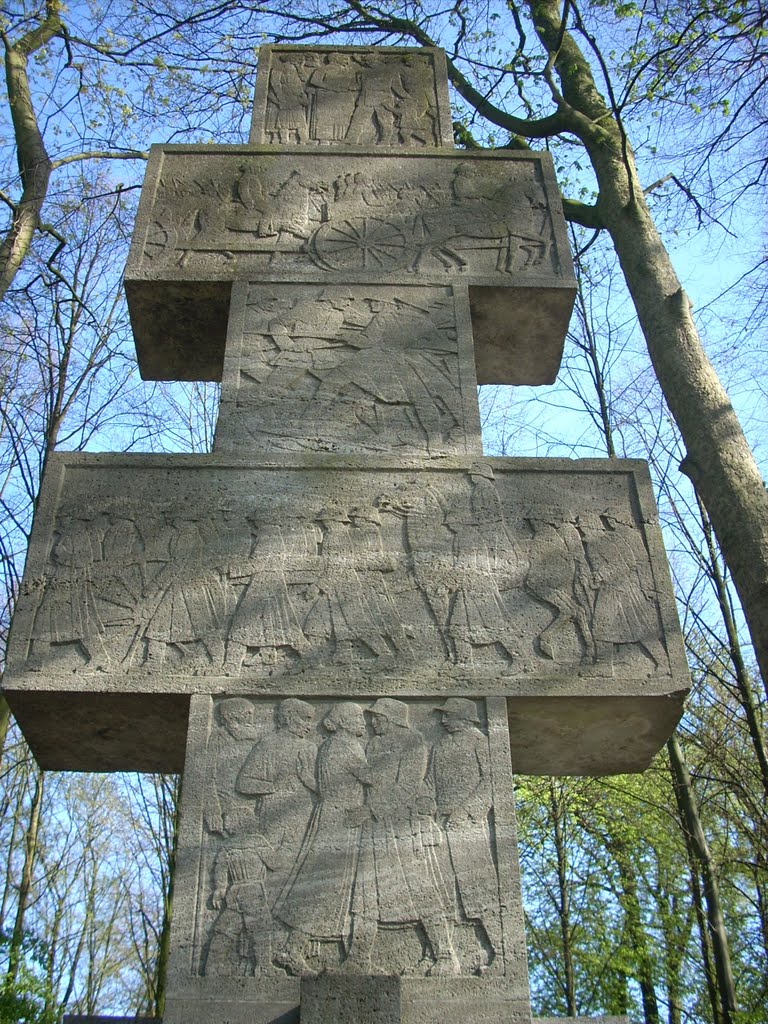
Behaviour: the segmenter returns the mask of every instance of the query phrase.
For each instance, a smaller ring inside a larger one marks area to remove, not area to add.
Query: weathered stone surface
[[[452,146],[453,138],[444,51],[434,48],[264,46],[260,50],[250,143],[255,144],[332,146],[382,146],[397,147]]]
[[[227,456],[107,456],[58,454],[46,478],[9,647],[5,686],[46,767],[95,766],[100,746],[107,766],[130,767],[135,735],[100,720],[111,715],[110,697],[129,715],[135,702],[148,757],[179,760],[162,720],[168,696],[205,692],[302,694],[309,679],[315,693],[418,695],[496,693],[509,697],[517,771],[639,770],[651,757],[661,734],[680,713],[683,653],[645,465],[635,462],[491,459],[393,462],[287,455],[260,465]],[[70,714],[36,729],[37,691],[88,707],[75,726]]]
[[[475,977],[471,990],[457,989],[455,994],[527,1003],[528,984],[512,791],[507,784],[510,762],[504,698],[333,700],[198,696],[192,700],[179,849],[178,885],[184,895],[175,903],[169,1001],[191,998],[188,979],[257,978],[277,983],[276,992],[290,993],[290,979],[330,972],[339,980],[340,1020],[346,1020],[358,998],[382,1002],[382,1012],[394,1012],[400,995],[396,985],[368,986],[359,976],[403,974],[430,981],[423,1009],[402,1019],[430,1021],[446,980]],[[348,999],[342,995],[342,979],[353,981]]]
[[[680,713],[687,671],[646,466],[633,462],[483,459],[475,383],[550,383],[556,374],[575,288],[560,204],[548,155],[452,152],[444,57],[437,51],[266,47],[260,66],[251,146],[154,147],[125,280],[143,375],[155,379],[222,379],[222,400],[213,456],[53,456],[47,469],[8,651],[5,694],[43,768],[185,770],[165,1024],[374,1024],[531,1024],[511,772],[598,774],[642,769],[669,735]]]
[[[324,286],[235,284],[215,446],[216,452],[321,451],[343,454],[367,453],[435,456],[482,453],[473,348],[466,289],[448,287],[332,285]]]
[[[212,321],[228,282],[239,280],[341,284],[448,284],[460,279],[470,287],[480,383],[550,384],[556,376],[575,291],[560,202],[548,154],[424,152],[405,150],[395,156],[378,152],[284,150],[228,146],[153,146],[125,279],[142,375],[154,379],[220,379],[225,325]],[[213,309],[208,291],[220,282]],[[531,289],[536,289],[536,305],[530,306]],[[201,333],[201,323],[214,329]]]
[[[84,685],[78,682],[78,690],[57,689],[46,690],[41,679],[35,688],[24,688],[5,694],[12,705],[14,716],[42,769],[92,772],[129,771],[178,773],[183,770],[189,706],[189,695],[131,688],[130,692],[104,691],[98,682]]]
[[[397,1024],[532,1024],[527,998],[515,999],[507,986],[473,979],[444,979],[438,984],[431,980],[397,976],[342,978],[331,974],[313,978],[303,978],[301,988],[301,1022],[315,1024],[357,1023],[362,1020],[382,1021]]]
[[[318,977],[301,979],[301,1024],[356,1024],[361,1020],[369,1019],[386,1024],[400,1024],[405,1019],[402,1011],[401,996],[402,983],[399,975],[378,976],[364,975],[340,977],[331,974]]]

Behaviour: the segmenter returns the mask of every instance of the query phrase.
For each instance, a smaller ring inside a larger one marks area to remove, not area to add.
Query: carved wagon
[[[540,265],[547,257],[550,243],[542,236],[521,229],[518,216],[507,211],[500,213],[490,204],[477,203],[467,211],[451,207],[426,207],[417,212],[391,213],[387,216],[328,215],[310,235],[305,248],[315,264],[327,270],[337,272],[363,269],[389,273],[401,270],[416,272],[425,256],[433,258],[447,270],[465,270],[467,262],[460,253],[467,250],[490,250],[496,253],[496,270],[508,273]]]

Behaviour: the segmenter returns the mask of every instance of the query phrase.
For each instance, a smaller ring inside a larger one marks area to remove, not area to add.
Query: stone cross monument
[[[125,281],[142,373],[149,379],[222,381],[221,406],[212,455],[57,454],[46,475],[8,655],[5,694],[41,765],[58,769],[184,771],[166,1024],[316,1024],[529,1023],[530,1013],[511,772],[597,774],[642,770],[669,735],[681,711],[687,673],[646,465],[630,461],[484,458],[475,385],[479,383],[546,384],[555,379],[575,290],[562,214],[548,154],[453,150],[444,56],[435,50],[266,46],[261,53],[251,140],[247,146],[155,146],[150,160]]]

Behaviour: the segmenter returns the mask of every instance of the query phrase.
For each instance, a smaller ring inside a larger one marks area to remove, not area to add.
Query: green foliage
[[[8,973],[0,986],[0,1024],[56,1024],[58,1013],[50,1009],[51,993],[42,976],[47,950],[46,944],[29,933],[23,933],[20,948],[14,953],[18,960],[15,980]],[[0,963],[7,960],[12,947],[12,936],[0,932]]]

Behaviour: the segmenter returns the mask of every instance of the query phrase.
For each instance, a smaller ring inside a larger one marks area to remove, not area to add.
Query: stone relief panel
[[[245,273],[281,279],[294,274],[332,280],[404,280],[416,274],[438,279],[460,275],[498,278],[501,284],[520,278],[569,274],[570,261],[555,233],[561,218],[550,180],[536,156],[488,158],[441,155],[423,156],[412,154],[371,156],[250,151],[222,154],[213,147],[187,152],[165,148],[155,159],[156,180],[145,188],[142,216],[147,231],[135,233],[134,254],[128,274],[179,272],[233,276]]]
[[[207,469],[133,472],[114,481],[132,493],[102,501],[86,470],[74,471],[68,496],[55,516],[40,575],[26,579],[20,605],[30,624],[21,659],[28,671],[69,674],[132,673],[278,680],[311,671],[318,681],[353,674],[356,679],[452,678],[456,680],[573,676],[646,679],[671,673],[659,590],[646,525],[639,515],[629,475],[555,472],[493,472],[507,460],[479,460],[452,471],[273,469],[245,470]],[[217,499],[204,508],[206,491]]]
[[[522,928],[504,925],[496,844],[492,760],[484,702],[455,697],[431,702],[381,698],[371,702],[322,702],[291,698],[273,702],[231,697],[217,700],[208,752],[212,791],[205,799],[202,880],[198,890],[196,922],[197,971],[202,975],[292,976],[329,970],[350,973],[402,973],[427,976],[505,974],[505,960],[519,958],[523,945]],[[515,877],[505,879],[507,887],[517,880],[517,860],[507,867]]]
[[[438,455],[480,452],[480,436],[471,334],[468,322],[463,324],[450,289],[410,287],[263,285],[250,284],[235,338],[231,329],[226,358],[215,450],[326,451],[345,453],[368,452]]]
[[[254,141],[280,145],[425,147],[443,145],[438,107],[435,56],[431,53],[373,50],[319,50],[303,48],[268,48],[268,59],[259,58],[260,75],[266,79],[266,97],[262,96],[265,83],[259,82],[254,113]]]

